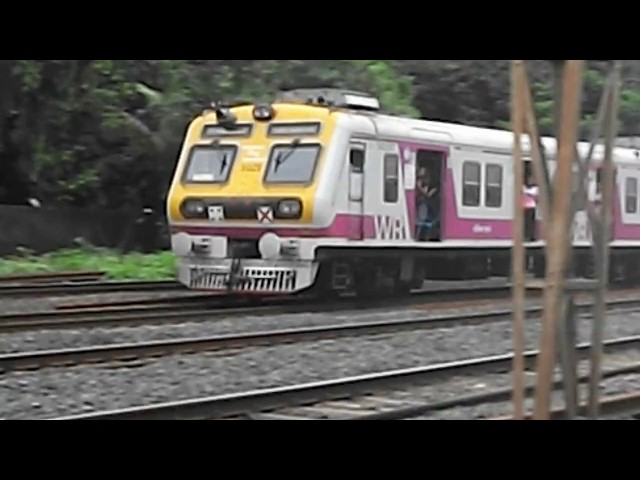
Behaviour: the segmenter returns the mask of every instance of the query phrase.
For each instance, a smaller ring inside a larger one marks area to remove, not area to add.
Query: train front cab
[[[273,118],[257,119],[254,105],[239,107],[229,110],[237,125],[248,129],[225,129],[214,113],[210,112],[194,120],[189,129],[168,198],[169,221],[172,234],[172,249],[179,259],[179,281],[191,289],[269,294],[300,292],[313,284],[318,267],[314,259],[318,216],[314,209],[323,189],[319,184],[327,157],[331,155],[334,118],[329,109],[304,105],[283,103],[272,105]]]

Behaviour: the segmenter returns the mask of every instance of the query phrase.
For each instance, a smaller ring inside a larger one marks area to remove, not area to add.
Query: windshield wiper
[[[290,149],[285,154],[279,153],[277,158],[275,162],[274,172],[277,172],[278,168],[286,161],[287,161],[296,150],[301,145],[301,141],[298,137],[291,142]]]
[[[222,174],[225,170],[227,166],[227,154],[225,153],[224,152],[223,157],[221,163],[219,174],[222,175]]]
[[[219,174],[221,175],[225,170],[228,164],[227,157],[228,159],[227,153],[221,152],[223,156],[221,161],[220,164],[220,170]],[[220,151],[223,147],[218,139],[217,139],[212,142],[213,151],[216,152]]]

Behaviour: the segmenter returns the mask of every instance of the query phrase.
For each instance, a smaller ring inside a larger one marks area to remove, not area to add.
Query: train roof
[[[337,108],[351,120],[354,127],[380,135],[428,142],[453,144],[459,146],[509,154],[513,149],[513,133],[507,129],[487,128],[390,115],[381,112],[379,99],[366,93],[330,88],[306,88],[282,92],[279,98],[282,102],[303,103],[310,105]],[[614,161],[640,165],[640,153],[637,149],[617,145],[614,149]],[[554,137],[543,137],[542,141],[547,159],[555,159],[557,155],[557,143]],[[603,159],[604,145],[599,143],[594,149],[593,160],[597,162]],[[581,155],[586,156],[590,144],[586,142],[578,142],[578,149]],[[529,154],[529,138],[525,134],[522,141],[524,154]],[[375,124],[375,133],[372,129],[371,119]]]
[[[508,130],[470,126],[459,124],[396,116],[381,113],[345,112],[351,120],[358,124],[366,117],[375,122],[377,133],[382,136],[405,138],[420,141],[438,143],[451,143],[458,146],[472,148],[479,148],[485,151],[508,154],[513,151],[513,133]],[[614,151],[614,161],[619,162],[628,162],[640,165],[640,152],[634,148],[615,146]],[[557,143],[554,137],[542,137],[545,153],[548,159],[555,159],[557,154]],[[601,143],[596,145],[593,156],[594,161],[601,161],[604,155],[604,145]],[[578,142],[578,148],[581,155],[586,156],[589,148],[589,142]],[[522,142],[525,155],[529,155],[529,138],[525,135]]]

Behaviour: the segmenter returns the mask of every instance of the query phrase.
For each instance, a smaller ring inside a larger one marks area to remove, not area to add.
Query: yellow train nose
[[[194,120],[189,128],[171,189],[168,204],[170,221],[203,223],[214,218],[218,222],[279,222],[312,224],[313,220],[314,201],[336,125],[336,117],[330,109],[298,103],[276,103],[269,105],[247,105],[231,108],[217,106]]]
[[[296,220],[301,218],[304,212],[303,203],[300,198],[234,197],[190,197],[184,199],[180,205],[181,214],[183,218],[197,220],[213,220],[217,221],[228,220],[254,220],[259,222],[279,220]]]

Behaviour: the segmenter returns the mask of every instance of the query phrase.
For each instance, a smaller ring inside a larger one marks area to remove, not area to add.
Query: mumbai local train
[[[266,294],[290,294],[312,290],[325,293],[346,292],[369,294],[383,291],[405,292],[422,284],[425,279],[478,279],[493,276],[509,276],[514,211],[513,170],[513,132],[407,118],[382,113],[378,99],[367,94],[333,89],[303,89],[284,92],[271,104],[212,105],[189,124],[166,201],[172,248],[179,261],[178,280],[190,289]],[[640,256],[639,152],[631,148],[615,148],[614,159],[616,172],[611,251],[611,278],[638,277]],[[573,224],[574,274],[587,277],[593,273],[590,226],[584,208],[577,211]],[[532,217],[525,245],[531,267],[538,277],[544,275],[544,233],[539,211]],[[603,147],[597,146],[588,177],[588,202],[600,202]],[[541,139],[550,175],[554,173],[557,148],[554,138]],[[431,196],[427,208],[418,187],[428,184]],[[531,162],[525,158],[525,172],[531,178]],[[580,143],[577,150],[584,156],[589,145]],[[523,140],[525,155],[529,152],[527,136]]]

